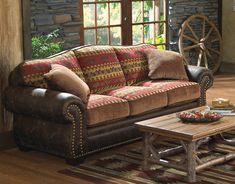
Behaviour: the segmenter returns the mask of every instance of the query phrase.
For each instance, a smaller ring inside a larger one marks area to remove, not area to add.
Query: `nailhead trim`
[[[71,145],[72,149],[71,150],[71,154],[74,159],[84,155],[83,142],[83,122],[82,113],[79,107],[78,106],[73,104],[74,105],[70,105],[67,109],[67,116],[72,119],[72,136]],[[71,109],[76,109],[79,115],[79,124],[80,128],[79,133],[79,141],[80,149],[80,153],[76,153],[79,151],[75,150],[75,145],[76,129],[76,122],[75,118],[70,112]]]
[[[205,105],[206,101],[206,92],[208,88],[209,88],[211,84],[210,83],[211,81],[209,76],[204,76],[200,82],[200,86],[202,87],[201,90],[201,98],[199,100],[199,106]]]

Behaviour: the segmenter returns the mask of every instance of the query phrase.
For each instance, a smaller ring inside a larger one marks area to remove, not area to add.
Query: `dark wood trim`
[[[122,0],[121,5],[121,17],[122,33],[122,45],[132,45],[132,25],[131,27],[132,21],[132,11],[130,11],[132,7],[132,0]]]
[[[10,131],[6,132],[0,133],[0,151],[16,147],[13,137],[13,131]]]
[[[166,29],[165,32],[166,30],[165,35],[166,33],[165,37],[166,41],[165,39],[166,46],[167,51],[168,50],[170,46],[169,39],[170,41],[169,34],[169,1],[167,0],[165,0],[165,23],[166,21],[165,28]]]
[[[78,15],[79,13],[81,19],[80,22],[81,20],[80,31],[80,45],[84,45],[84,26],[83,11],[83,0],[78,0],[78,12],[79,10]]]
[[[218,0],[218,22],[219,30],[222,36],[222,12],[223,7],[222,3],[223,5],[222,0]]]
[[[31,59],[32,57],[32,51],[31,34],[31,1],[29,0],[22,0],[22,21],[23,39],[23,43],[24,55],[24,59]]]

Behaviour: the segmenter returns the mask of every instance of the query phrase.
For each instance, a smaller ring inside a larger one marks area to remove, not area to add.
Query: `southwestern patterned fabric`
[[[129,102],[130,110],[130,115],[134,115],[142,113],[153,110],[154,109],[161,108],[167,106],[167,93],[162,90],[154,88],[147,87],[131,86],[125,86],[125,87],[110,91],[106,94],[108,95],[124,99],[128,101]]]
[[[198,83],[186,81],[187,80],[152,80],[148,81],[142,82],[137,85],[141,86],[155,88],[167,92],[168,100],[168,105],[177,104],[175,103],[183,102],[187,101],[194,100],[198,99],[200,96],[200,87]]]
[[[36,87],[47,88],[49,87],[43,75],[51,70],[51,64],[59,64],[65,66],[70,69],[74,72],[84,81],[85,81],[82,71],[77,61],[77,59],[73,51],[69,51],[64,53],[60,55],[58,55],[52,58],[43,59],[31,60],[26,62],[22,64],[20,68],[20,72],[21,74],[25,85]]]
[[[155,46],[146,44],[140,44],[142,45],[130,46],[115,46],[114,49],[116,53],[118,58],[121,65],[126,78],[127,84],[128,85],[132,85],[136,83],[137,82],[145,80],[148,78],[148,65],[147,58],[144,52],[145,49],[150,48],[155,48]]]
[[[87,106],[87,110],[88,126],[96,125],[102,122],[104,122],[109,120],[113,120],[123,118],[129,116],[129,105],[127,101],[126,100],[110,96],[102,95],[91,94],[88,101]]]
[[[125,86],[126,82],[125,77],[120,64],[115,53],[114,49],[110,46],[88,46],[90,47],[79,48],[81,49],[74,50],[75,54],[77,57],[87,82],[88,86],[90,87],[91,93],[99,94],[103,94],[107,91],[121,87]]]

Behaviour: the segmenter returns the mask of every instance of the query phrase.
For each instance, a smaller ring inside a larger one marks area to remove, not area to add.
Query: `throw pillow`
[[[188,78],[183,62],[183,58],[179,53],[171,51],[152,49],[147,49],[146,48],[145,53],[147,55],[148,61],[149,75],[148,73],[149,78],[154,79],[173,79],[184,80],[188,80]]]
[[[67,92],[75,95],[81,98],[84,103],[86,103],[90,94],[90,90],[87,84],[79,77],[72,71],[66,67],[61,65],[56,64],[52,64],[51,67],[52,68],[48,73],[44,74],[44,77],[57,86],[63,90]]]
[[[116,53],[118,59],[124,72],[127,83],[127,85],[134,85],[139,82],[147,79],[148,75],[148,64],[146,56],[144,52],[144,50],[148,49],[149,48],[155,48],[155,46],[148,44],[138,44],[140,45],[128,46],[115,46],[114,49]]]

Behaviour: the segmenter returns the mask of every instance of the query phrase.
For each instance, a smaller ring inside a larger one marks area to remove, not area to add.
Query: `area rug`
[[[72,167],[64,170],[59,171],[59,173],[69,176],[82,179],[92,183],[103,184],[152,184],[157,183],[161,184],[172,183],[187,183],[186,177],[186,173],[178,170],[164,167],[159,165],[153,164],[150,166],[150,170],[146,172],[142,171],[141,164],[143,159],[142,154],[142,142],[139,142],[126,146],[120,148],[115,151],[111,151],[106,153],[102,156],[95,159],[85,161],[84,163],[76,167]],[[202,184],[235,184],[235,160],[219,165],[211,167],[202,171],[197,174],[197,183]],[[219,142],[215,145],[213,145],[213,151],[206,146],[202,146],[199,150],[199,157],[204,159],[209,160],[217,156],[223,155],[226,152],[235,152],[235,146],[229,146]],[[165,149],[173,146],[177,146],[177,143],[168,141],[169,142],[162,142],[161,148]],[[180,159],[180,154],[179,154],[166,158],[167,160],[176,161]],[[226,136],[230,136],[235,137],[231,133]]]

